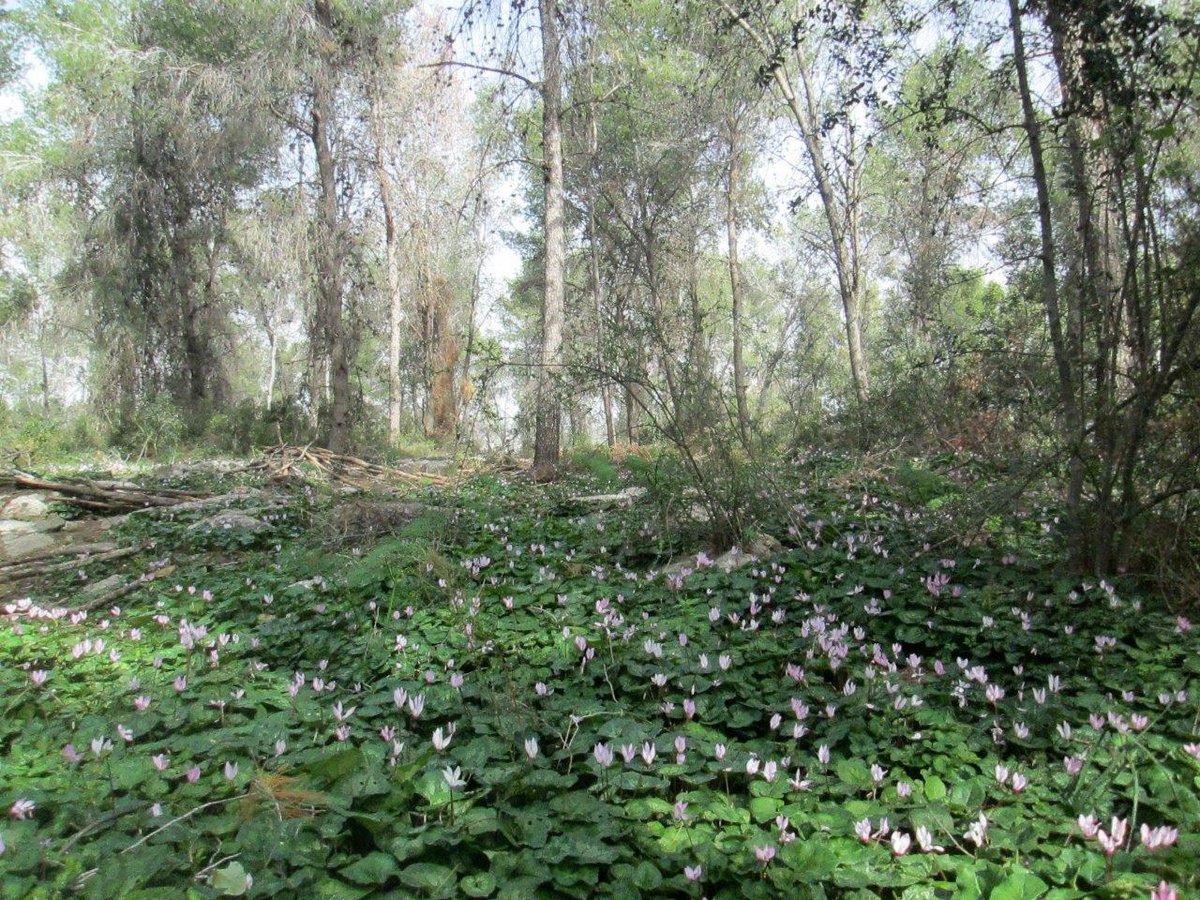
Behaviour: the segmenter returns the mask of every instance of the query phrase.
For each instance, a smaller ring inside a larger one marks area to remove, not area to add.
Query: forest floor
[[[0,559],[0,809],[0,896],[560,897],[612,896],[997,898],[1144,897],[1163,880],[1187,897],[1200,883],[1200,656],[1188,613],[1135,582],[1076,581],[1061,574],[1053,509],[989,519],[971,542],[947,499],[968,489],[930,474],[921,484],[821,455],[789,462],[763,480],[756,532],[743,553],[706,545],[704,513],[653,465],[584,467],[557,485],[532,486],[519,474],[494,470],[392,493],[215,469],[142,478],[144,488],[201,491],[223,500],[123,516],[85,541],[109,547],[84,558],[43,556],[25,569]]]

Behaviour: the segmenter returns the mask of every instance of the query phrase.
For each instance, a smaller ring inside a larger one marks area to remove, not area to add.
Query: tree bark
[[[319,178],[318,230],[320,235],[317,253],[318,307],[317,324],[328,361],[330,405],[329,449],[342,453],[349,445],[350,386],[348,357],[343,324],[343,297],[341,231],[338,208],[336,161],[334,157],[330,132],[335,117],[333,46],[333,16],[330,0],[315,0],[315,14],[322,50],[313,85],[312,137]]]
[[[372,96],[371,124],[372,136],[375,146],[375,171],[379,189],[384,223],[386,266],[385,274],[387,294],[389,299],[388,410],[388,443],[394,447],[399,441],[401,416],[402,390],[400,370],[401,337],[403,301],[400,279],[400,263],[391,178],[386,166],[383,129],[379,120],[378,99]]]
[[[734,385],[736,402],[738,431],[744,446],[749,446],[750,434],[750,417],[747,400],[747,388],[742,339],[742,283],[738,253],[738,233],[737,210],[738,170],[737,121],[731,118],[729,122],[729,162],[727,176],[726,205],[726,227],[728,247],[728,262],[731,292],[732,348]]]
[[[1066,490],[1067,525],[1073,567],[1081,568],[1084,564],[1085,548],[1081,510],[1084,471],[1081,457],[1082,419],[1076,390],[1073,357],[1064,334],[1056,264],[1056,246],[1048,177],[1045,166],[1040,124],[1033,102],[1027,70],[1021,14],[1018,0],[1009,0],[1010,22],[1014,51],[1014,60],[1023,114],[1023,126],[1029,146],[1032,172],[1036,190],[1040,240],[1042,298],[1048,322],[1054,359],[1059,381],[1060,425],[1068,456],[1068,474]],[[1068,319],[1073,322],[1080,311],[1068,312]]]
[[[557,0],[539,0],[543,66],[542,98],[543,104],[543,152],[545,275],[542,314],[541,363],[538,376],[533,478],[545,481],[554,477],[560,455],[561,407],[558,383],[561,369],[564,314],[565,234],[563,186],[563,165],[560,118],[561,108],[561,58]]]
[[[798,70],[806,95],[806,105],[802,105],[782,64],[773,66],[771,75],[795,121],[811,165],[830,236],[833,260],[844,317],[851,374],[860,413],[864,413],[869,397],[869,379],[862,336],[861,269],[856,247],[851,244],[857,214],[855,197],[843,197],[845,209],[839,207],[821,134],[818,128],[811,81],[806,62],[801,58]],[[717,0],[720,6],[754,43],[765,59],[770,60],[775,56],[774,48],[742,13],[725,0]]]

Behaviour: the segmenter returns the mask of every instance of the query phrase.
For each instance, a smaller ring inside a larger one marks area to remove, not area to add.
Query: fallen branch
[[[447,476],[433,473],[413,472],[398,468],[373,463],[351,455],[335,453],[327,449],[310,445],[302,446],[281,445],[264,449],[260,459],[238,471],[266,473],[271,480],[278,481],[304,477],[303,466],[311,467],[331,481],[360,490],[389,489],[397,482],[415,486],[434,485],[445,486],[452,482]]]
[[[70,559],[62,562],[47,564],[43,561],[30,561],[22,558],[0,567],[0,578],[13,581],[65,571],[94,563],[118,559],[138,553],[144,548],[140,545],[130,547],[120,548],[91,555],[84,558]],[[73,552],[68,547],[65,552]]]
[[[93,598],[83,605],[72,608],[73,612],[89,611],[107,605],[132,593],[157,579],[173,573],[176,567],[172,564],[140,576],[120,587]]]
[[[18,471],[0,477],[0,485],[59,494],[62,501],[86,510],[111,513],[118,513],[151,507],[173,506],[185,501],[206,498],[208,493],[169,489],[151,490],[124,483],[95,481],[84,479],[49,480],[27,473]]]

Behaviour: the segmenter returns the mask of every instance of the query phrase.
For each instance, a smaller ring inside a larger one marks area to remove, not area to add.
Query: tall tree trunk
[[[1081,412],[1075,382],[1074,367],[1077,362],[1064,334],[1056,268],[1056,246],[1048,176],[1046,172],[1040,125],[1033,102],[1027,69],[1021,13],[1018,0],[1009,0],[1010,22],[1014,51],[1014,60],[1023,114],[1023,125],[1029,146],[1032,172],[1036,190],[1040,240],[1042,298],[1048,322],[1054,359],[1059,381],[1060,425],[1068,457],[1068,473],[1066,491],[1067,525],[1073,567],[1080,568],[1085,564],[1086,544],[1081,513],[1083,480]],[[1074,322],[1079,313],[1077,307],[1068,313],[1068,322]],[[1073,304],[1076,298],[1068,298],[1068,303]]]
[[[734,385],[736,402],[738,431],[744,446],[749,446],[750,432],[750,417],[747,400],[747,388],[742,339],[742,283],[738,253],[737,195],[738,187],[738,169],[737,122],[732,117],[729,122],[730,133],[726,199],[726,227],[728,247],[728,263],[731,289],[732,347]]]
[[[346,450],[349,440],[350,387],[348,356],[343,324],[343,300],[341,231],[338,208],[336,163],[333,154],[330,130],[334,120],[334,50],[333,18],[330,0],[315,0],[315,17],[320,30],[321,58],[313,83],[312,136],[319,178],[319,245],[317,251],[318,308],[317,323],[328,362],[330,413],[329,447],[336,452]]]
[[[402,392],[400,364],[403,299],[400,281],[400,265],[398,241],[395,220],[391,178],[386,166],[383,129],[379,120],[378,100],[373,96],[370,120],[373,140],[375,145],[375,171],[379,189],[384,222],[386,265],[386,287],[389,300],[389,340],[388,373],[389,402],[388,409],[388,441],[391,446],[397,446],[400,432]]]
[[[564,312],[565,236],[563,185],[563,164],[560,121],[561,91],[561,58],[557,0],[539,0],[543,66],[542,98],[543,104],[543,148],[545,278],[542,312],[541,361],[538,379],[533,478],[546,481],[555,475],[560,453],[561,409],[559,377],[561,371]]]
[[[599,151],[598,127],[594,103],[587,103],[587,121],[589,170],[586,182],[587,230],[589,257],[589,279],[595,318],[595,335],[597,374],[600,379],[600,390],[607,445],[611,448],[616,444],[616,436],[612,396],[612,384],[603,372],[605,357],[605,335],[603,309],[603,288],[600,271],[600,249],[596,213],[597,196],[594,165]],[[588,75],[588,95],[593,94],[592,62],[589,56]],[[589,54],[595,50],[589,44]]]
[[[833,260],[844,317],[851,374],[860,414],[864,415],[869,397],[869,382],[862,335],[861,268],[856,249],[852,244],[856,197],[845,197],[843,210],[838,202],[819,125],[810,74],[805,59],[800,59],[797,67],[805,93],[805,105],[801,104],[783,64],[773,66],[771,75],[795,121],[811,165],[830,236]],[[776,50],[743,14],[726,0],[717,0],[720,6],[754,43],[766,60],[775,59]]]
[[[265,404],[268,411],[272,410],[278,370],[278,342],[274,329],[268,325],[265,327],[269,346],[269,368],[265,394]]]

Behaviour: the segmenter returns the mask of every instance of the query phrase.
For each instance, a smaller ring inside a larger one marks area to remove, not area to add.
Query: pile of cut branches
[[[12,487],[20,489],[51,492],[60,495],[61,501],[90,512],[113,515],[154,507],[164,507],[209,497],[205,492],[160,488],[145,488],[127,482],[97,481],[80,478],[47,479],[26,472],[14,471],[6,474],[0,474],[0,487]]]
[[[449,477],[435,473],[413,472],[369,462],[354,456],[336,453],[327,449],[310,445],[300,446],[283,444],[263,449],[261,458],[240,471],[265,473],[272,482],[307,478],[313,470],[335,483],[365,491],[392,490],[398,483],[409,486],[449,485]]]

